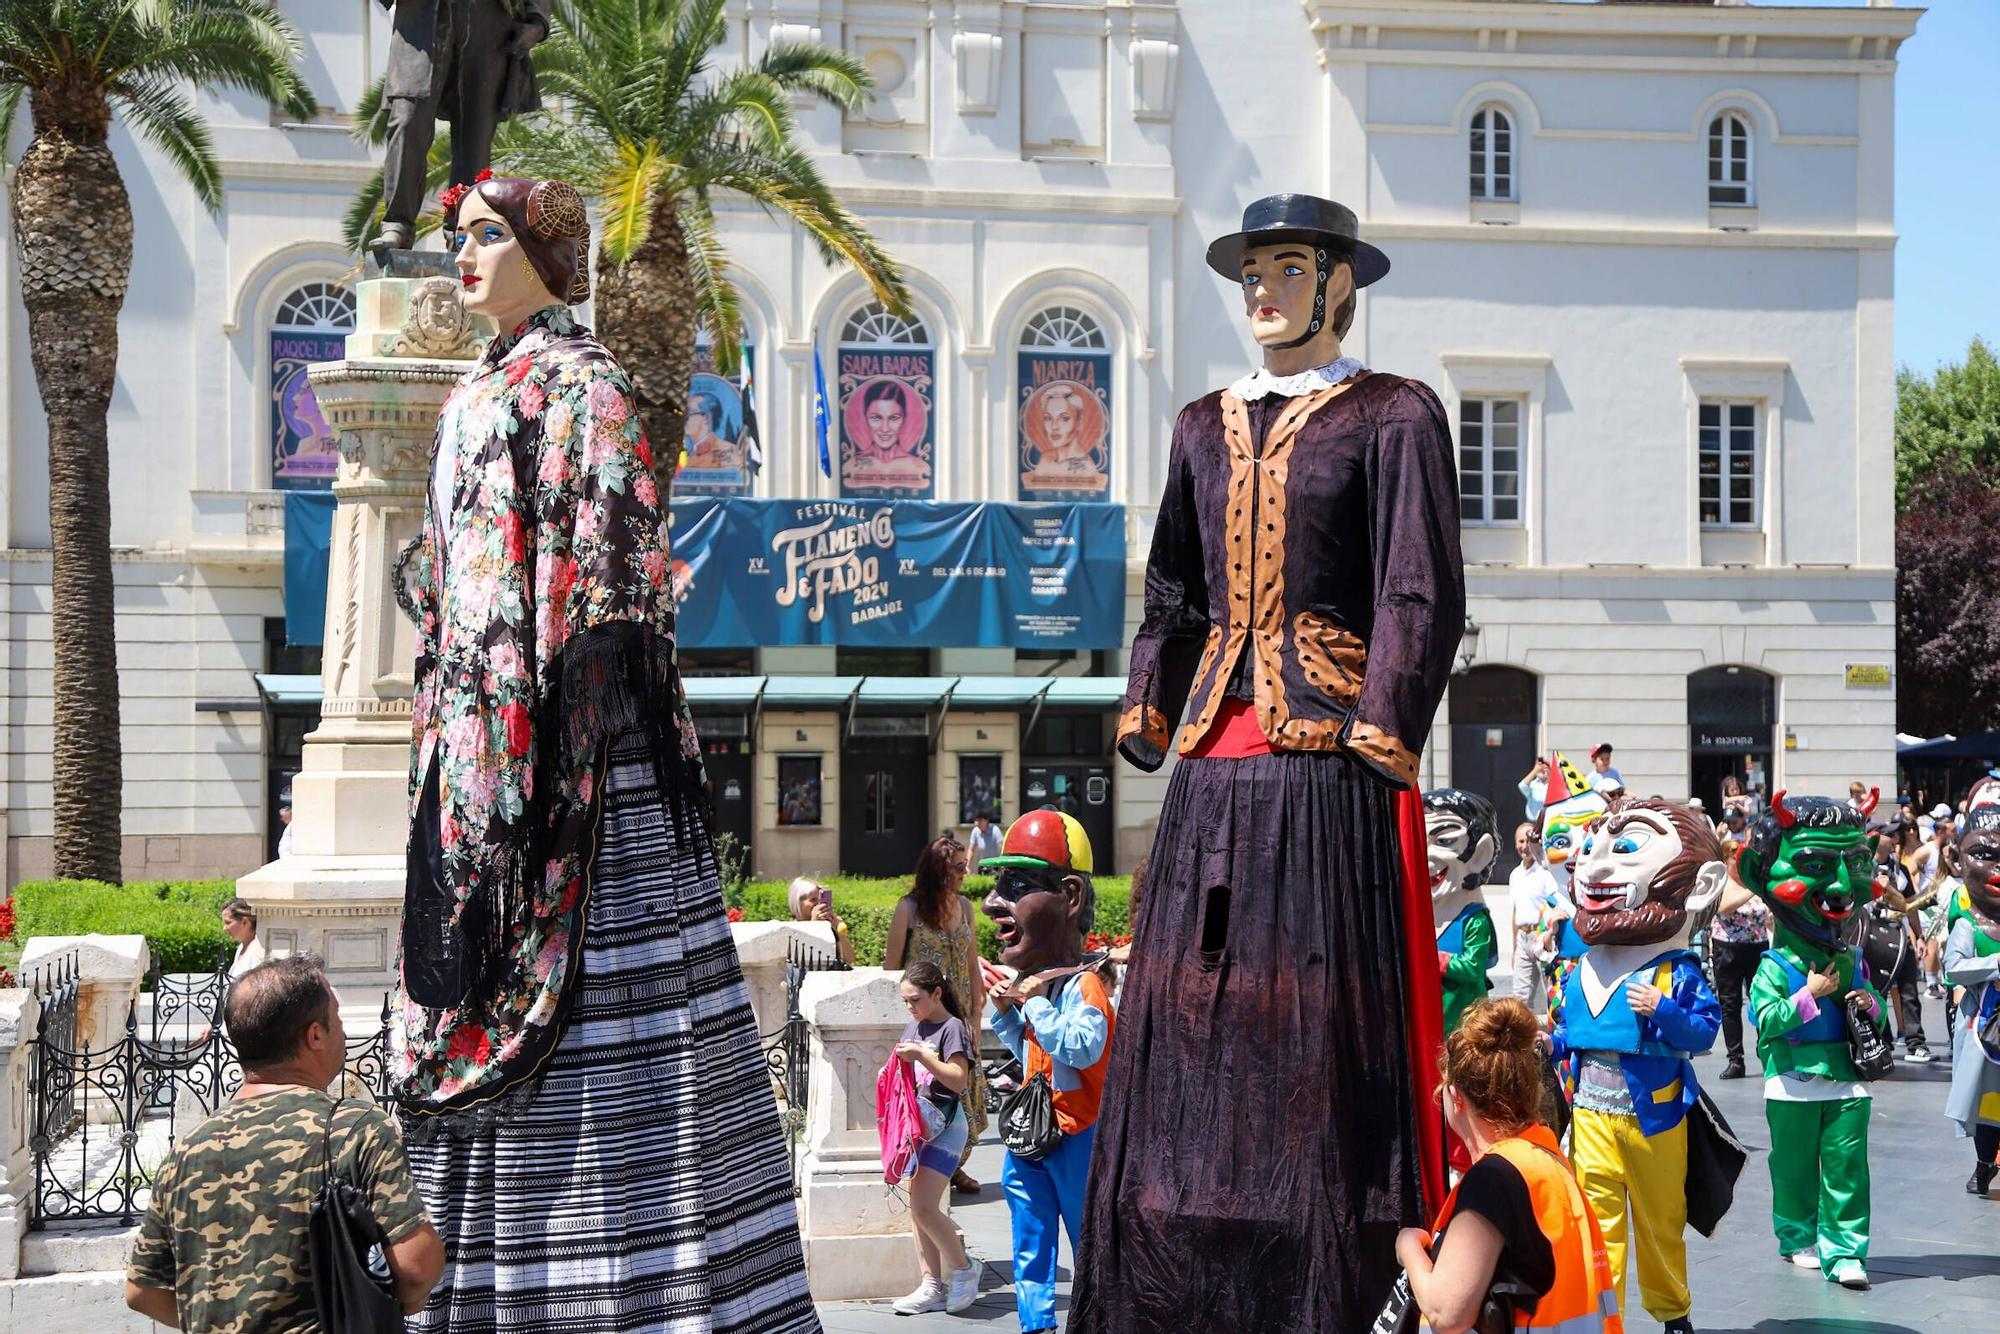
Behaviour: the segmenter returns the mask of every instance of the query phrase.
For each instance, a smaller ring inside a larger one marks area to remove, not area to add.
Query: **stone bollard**
[[[150,950],[143,935],[90,935],[32,938],[24,948],[17,975],[24,977],[66,955],[74,959],[80,981],[76,1034],[77,1044],[99,1052],[124,1039],[128,1020],[150,966]]]
[[[795,945],[831,959],[835,956],[835,944],[830,924],[817,922],[769,921],[733,923],[731,927],[732,938],[750,995],[757,1030],[766,1041],[774,1039],[787,1020],[787,960],[789,950]]]
[[[31,1216],[34,1171],[28,1145],[34,1106],[29,1081],[29,1045],[34,1039],[40,1008],[35,994],[23,988],[0,989],[0,1280],[11,1280],[19,1276],[23,1242]]]
[[[916,1286],[919,1276],[905,1191],[884,1182],[874,1104],[876,1077],[908,1021],[900,996],[900,974],[875,968],[811,974],[804,983],[799,1004],[812,1029],[809,1111],[802,1178],[801,1220],[810,1288],[816,1301],[899,1297]]]

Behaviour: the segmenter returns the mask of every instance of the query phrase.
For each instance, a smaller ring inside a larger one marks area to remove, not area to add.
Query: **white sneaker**
[[[1846,1258],[1836,1262],[1830,1272],[1832,1278],[1842,1286],[1851,1290],[1864,1291],[1871,1286],[1863,1264],[1856,1259]]]
[[[925,1275],[916,1289],[893,1303],[891,1308],[899,1315],[912,1315],[945,1310],[947,1293],[945,1285],[936,1278]]]
[[[980,1280],[983,1266],[968,1255],[968,1262],[965,1267],[950,1274],[947,1300],[944,1308],[947,1313],[957,1314],[970,1307],[978,1300]]]
[[[1807,1248],[1792,1254],[1788,1257],[1790,1262],[1797,1267],[1809,1269],[1820,1269],[1820,1261],[1815,1248]]]

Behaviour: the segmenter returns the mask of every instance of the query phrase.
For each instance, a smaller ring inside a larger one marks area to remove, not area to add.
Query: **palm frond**
[[[897,262],[883,250],[872,234],[839,203],[809,157],[795,148],[777,152],[763,151],[737,152],[708,177],[707,184],[740,192],[770,211],[782,212],[801,225],[829,266],[850,265],[862,274],[882,303],[897,314],[908,314],[908,291]]]
[[[772,80],[789,93],[809,92],[847,112],[857,108],[875,84],[874,76],[860,60],[849,53],[819,44],[787,42],[771,46],[755,67],[755,71]]]
[[[352,112],[351,137],[361,144],[372,147],[380,147],[386,144],[390,129],[388,100],[385,95],[386,74],[372,82],[357,101]]]
[[[618,145],[618,162],[603,183],[599,195],[604,215],[604,229],[600,244],[603,259],[615,265],[623,265],[651,234],[653,215],[669,165],[657,141],[638,145]]]
[[[205,207],[213,213],[222,206],[222,177],[207,126],[180,87],[155,74],[128,73],[112,84],[108,91],[113,103],[144,139],[153,144],[188,182]]]
[[[725,375],[735,375],[740,364],[742,319],[740,293],[728,275],[729,262],[707,197],[697,195],[687,198],[675,213],[687,242],[690,273],[698,303],[710,332],[711,344],[718,369]]]

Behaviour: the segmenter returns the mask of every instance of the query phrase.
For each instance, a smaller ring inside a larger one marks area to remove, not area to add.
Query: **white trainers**
[[[946,1307],[947,1291],[946,1286],[936,1278],[925,1275],[916,1289],[893,1303],[892,1308],[897,1314],[910,1315],[941,1311]]]
[[[1869,1289],[1870,1283],[1862,1262],[1852,1258],[1845,1258],[1836,1262],[1830,1272],[1832,1279],[1849,1290],[1862,1291]]]
[[[950,1274],[947,1300],[944,1308],[947,1313],[957,1314],[972,1306],[978,1299],[982,1265],[968,1254],[968,1262],[965,1267]]]
[[[1788,1257],[1790,1263],[1800,1268],[1815,1269],[1821,1268],[1816,1248],[1807,1248],[1792,1254]]]

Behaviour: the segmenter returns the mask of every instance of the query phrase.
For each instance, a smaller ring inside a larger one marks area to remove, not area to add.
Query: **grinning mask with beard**
[[[1977,914],[1985,920],[1983,926],[2000,925],[2000,805],[1975,806],[1962,822],[1958,839],[1962,877],[1967,898]]]
[[[1680,947],[1711,918],[1728,878],[1723,852],[1709,822],[1691,807],[1659,798],[1623,800],[1590,827],[1575,867],[1572,889],[1576,910],[1575,927],[1585,943],[1593,947],[1622,945]]]

